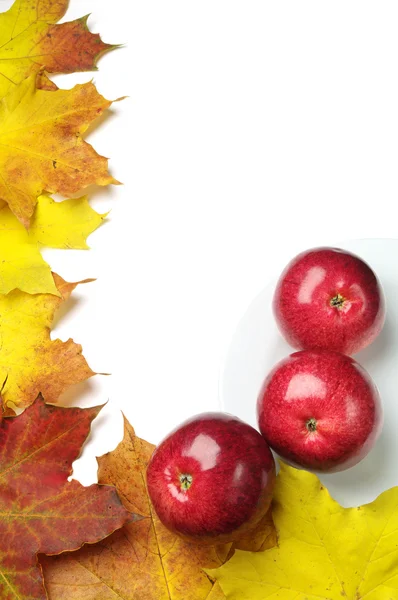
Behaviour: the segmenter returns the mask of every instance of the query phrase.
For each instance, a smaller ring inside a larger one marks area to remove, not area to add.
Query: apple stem
[[[181,485],[181,489],[184,491],[186,491],[191,487],[193,479],[192,475],[186,474],[181,474],[179,477],[179,478]]]
[[[330,299],[330,305],[331,307],[339,309],[339,310],[342,309],[343,305],[344,305],[345,299],[341,294],[338,293]]]
[[[315,432],[317,428],[317,424],[316,419],[312,418],[306,422],[306,424],[307,430],[310,432]]]

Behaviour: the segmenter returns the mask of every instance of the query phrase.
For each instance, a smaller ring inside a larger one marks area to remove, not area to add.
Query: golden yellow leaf
[[[103,43],[99,35],[90,33],[87,27],[87,16],[69,23],[55,24],[64,14],[68,5],[68,0],[16,0],[9,10],[0,14],[0,98],[4,97],[13,86],[19,83],[32,73],[44,68],[49,72],[68,73],[76,71],[91,70],[95,68],[98,57],[106,51],[115,47]]]
[[[1,14],[0,45],[6,44],[8,40],[16,38],[34,23],[39,22],[56,23],[65,13],[68,6],[69,0],[16,0],[9,10]]]
[[[0,295],[0,382],[5,384],[2,393],[2,399],[5,406],[25,408],[34,402],[40,392],[48,403],[56,403],[60,395],[70,386],[94,375],[82,354],[82,348],[70,339],[65,342],[50,339],[50,331],[56,309],[68,298],[78,283],[68,283],[54,273],[55,284],[60,293],[60,297],[50,294],[40,294],[32,295],[16,290],[6,295]]]
[[[42,563],[49,600],[112,600],[118,598],[124,600],[223,600],[222,590],[203,572],[203,567],[217,567],[230,557],[231,544],[207,547],[186,543],[163,527],[152,508],[146,490],[146,466],[155,447],[136,436],[130,424],[126,420],[124,439],[116,450],[99,459],[99,483],[116,485],[118,493],[127,509],[143,516],[142,520],[128,525],[105,540],[92,546],[86,546],[79,551],[57,557],[44,557]],[[270,544],[273,536],[263,523],[263,530]]]
[[[383,493],[372,503],[361,507],[345,509],[333,500],[315,475],[282,464],[277,480],[273,514],[279,538],[279,546],[260,554],[237,552],[230,561],[220,568],[209,572],[220,584],[228,600],[343,600],[397,600],[398,593],[398,488],[393,488]]]
[[[213,586],[213,587],[210,593],[206,599],[207,600],[226,600],[226,597],[222,590],[221,586],[217,581]]]
[[[87,238],[104,220],[108,213],[100,214],[90,207],[86,196],[74,199],[68,199],[61,202],[56,202],[48,196],[39,196],[29,231],[29,238],[43,246],[64,249],[88,249]]]
[[[66,248],[83,249],[88,247],[86,242],[87,236],[95,230],[102,222],[106,215],[101,215],[95,212],[89,205],[86,197],[56,202],[48,196],[40,196],[28,232],[16,218],[7,206],[0,210],[0,294],[7,294],[15,288],[31,294],[48,293],[59,295],[49,265],[45,262],[40,253],[40,245],[55,248]]]
[[[92,83],[77,85],[70,90],[61,90],[51,91],[36,89],[35,76],[31,76],[15,87],[0,102],[0,200],[6,201],[12,211],[23,224],[28,227],[39,195],[45,191],[49,193],[59,193],[66,196],[75,194],[90,184],[105,185],[118,182],[108,173],[107,159],[98,155],[90,144],[84,141],[81,137],[92,121],[100,115],[112,103],[103,98]]]

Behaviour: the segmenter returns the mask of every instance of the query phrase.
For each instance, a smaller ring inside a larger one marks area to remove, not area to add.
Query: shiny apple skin
[[[232,541],[254,528],[270,507],[275,480],[275,462],[268,445],[258,431],[234,416],[217,412],[199,414],[184,422],[166,437],[156,449],[147,468],[147,483],[150,499],[161,522],[170,530],[187,540],[203,544],[211,544]],[[192,479],[189,489],[184,489],[180,477],[189,475]]]
[[[345,470],[361,461],[373,446],[381,430],[383,421],[381,401],[375,384],[363,367],[350,357],[330,351],[298,351],[278,363],[265,380],[257,401],[257,414],[260,431],[272,449],[291,464],[320,472],[332,472]]]
[[[379,334],[385,322],[385,304],[383,290],[374,272],[362,259],[346,251],[334,248],[317,248],[304,252],[293,259],[283,272],[278,282],[273,301],[274,314],[281,333],[292,347],[298,349],[327,349],[351,355],[368,346]],[[331,306],[337,300],[338,306]],[[340,297],[343,305],[338,305]]]

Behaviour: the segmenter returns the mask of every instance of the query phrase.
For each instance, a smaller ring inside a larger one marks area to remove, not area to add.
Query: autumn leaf
[[[203,571],[203,567],[220,566],[231,555],[231,544],[207,547],[186,543],[163,527],[153,510],[147,494],[145,479],[146,467],[155,446],[135,436],[133,428],[126,420],[124,439],[116,450],[99,459],[99,482],[115,485],[126,509],[144,516],[141,521],[127,525],[105,540],[93,546],[86,546],[77,552],[52,558],[44,558],[42,562],[47,590],[50,600],[154,600],[220,600],[224,597],[218,585],[214,586],[212,581]],[[269,544],[276,543],[268,524],[268,528],[262,523],[264,538],[260,545],[267,539]]]
[[[74,199],[68,199],[61,202],[56,202],[48,196],[40,196],[37,202],[36,209],[32,219],[28,234],[31,241],[47,247],[65,249],[88,249],[87,238],[91,233],[101,225],[107,215],[98,213],[90,207],[86,196]]]
[[[273,515],[279,538],[279,546],[258,554],[237,552],[230,561],[220,568],[209,571],[210,575],[218,580],[228,600],[264,600],[270,598],[284,600],[343,600],[385,600],[398,598],[398,487],[393,488],[385,492],[370,504],[356,508],[344,508],[334,501],[315,475],[282,464],[280,473],[277,478]]]
[[[136,516],[129,513],[122,505],[114,487],[94,485],[85,488],[75,480],[67,481],[72,472],[72,463],[79,455],[83,444],[89,432],[92,420],[97,416],[101,407],[85,409],[74,408],[68,409],[45,405],[39,397],[35,403],[19,417],[5,418],[0,422],[0,596],[2,600],[43,600],[47,598],[37,557],[38,553],[57,554],[66,550],[78,549],[84,542],[93,543],[105,537]]]
[[[226,600],[226,597],[219,583],[215,582],[211,591],[206,600]]]
[[[80,551],[65,557],[60,561],[50,559],[44,563],[45,582],[50,600],[66,597],[73,599],[104,599],[118,597],[128,600],[166,600],[173,599],[204,600],[210,592],[213,584],[200,568],[204,565],[218,566],[226,559],[230,550],[230,545],[209,548],[199,547],[185,543],[163,527],[154,514],[147,495],[145,481],[146,466],[154,449],[152,445],[136,437],[129,423],[125,422],[125,438],[115,451],[99,459],[99,482],[116,485],[119,494],[126,508],[145,517],[139,522],[127,525],[108,539],[92,547],[85,547]],[[77,590],[70,585],[76,576],[79,582]],[[90,596],[94,585],[95,594]],[[58,579],[54,581],[55,573]]]
[[[12,211],[25,227],[28,227],[39,195],[45,191],[49,193],[59,193],[66,196],[75,194],[90,184],[105,185],[118,182],[108,173],[107,159],[98,155],[92,147],[80,137],[87,129],[91,122],[112,104],[103,98],[92,83],[77,85],[70,90],[49,91],[36,89],[35,76],[31,76],[15,87],[11,91],[0,103],[0,200],[6,201]]]
[[[264,551],[266,549],[274,547],[277,543],[277,536],[272,515],[272,510],[269,510],[263,518],[257,525],[255,530],[247,532],[237,541],[233,545],[233,550],[242,550],[256,552]]]
[[[98,58],[106,51],[116,47],[103,43],[99,35],[90,33],[87,26],[87,16],[81,18],[74,21],[61,24],[56,24],[66,11],[68,4],[68,0],[16,0],[8,11],[0,14],[0,98],[4,97],[13,87],[27,77],[43,68],[49,73],[68,73],[95,69]]]
[[[94,375],[82,354],[82,348],[70,339],[65,342],[50,339],[50,330],[56,309],[68,298],[78,283],[68,283],[55,274],[54,281],[61,297],[50,294],[31,295],[15,289],[7,295],[0,295],[0,382],[5,382],[2,394],[4,405],[13,407],[24,408],[33,403],[40,392],[48,403],[56,403],[60,395],[70,386]]]
[[[89,205],[86,197],[56,202],[48,196],[40,196],[28,232],[16,218],[7,206],[0,210],[0,288],[0,294],[7,294],[15,288],[31,294],[48,293],[59,295],[49,266],[42,257],[40,251],[40,245],[55,248],[66,248],[83,249],[88,248],[86,241],[88,235],[94,231],[103,221],[106,215],[101,215],[94,211]]]

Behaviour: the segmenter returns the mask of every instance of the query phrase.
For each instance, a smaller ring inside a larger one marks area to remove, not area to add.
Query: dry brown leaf
[[[277,544],[277,535],[272,516],[272,512],[270,509],[267,513],[256,527],[255,531],[251,531],[243,535],[234,545],[234,550],[241,550],[255,552],[263,551],[273,547]]]
[[[202,570],[209,565],[220,566],[230,557],[232,549],[231,544],[209,547],[205,547],[186,543],[164,528],[154,513],[147,496],[145,473],[154,446],[136,436],[131,425],[125,419],[125,432],[123,440],[116,450],[99,459],[99,482],[115,485],[121,498],[127,509],[144,517],[141,521],[130,524],[98,544],[85,547],[80,551],[57,557],[45,557],[42,561],[48,593],[50,600],[131,600],[223,600],[222,592]],[[256,548],[273,542],[268,519],[262,523],[262,533],[255,536]],[[246,539],[242,544],[249,544]]]

